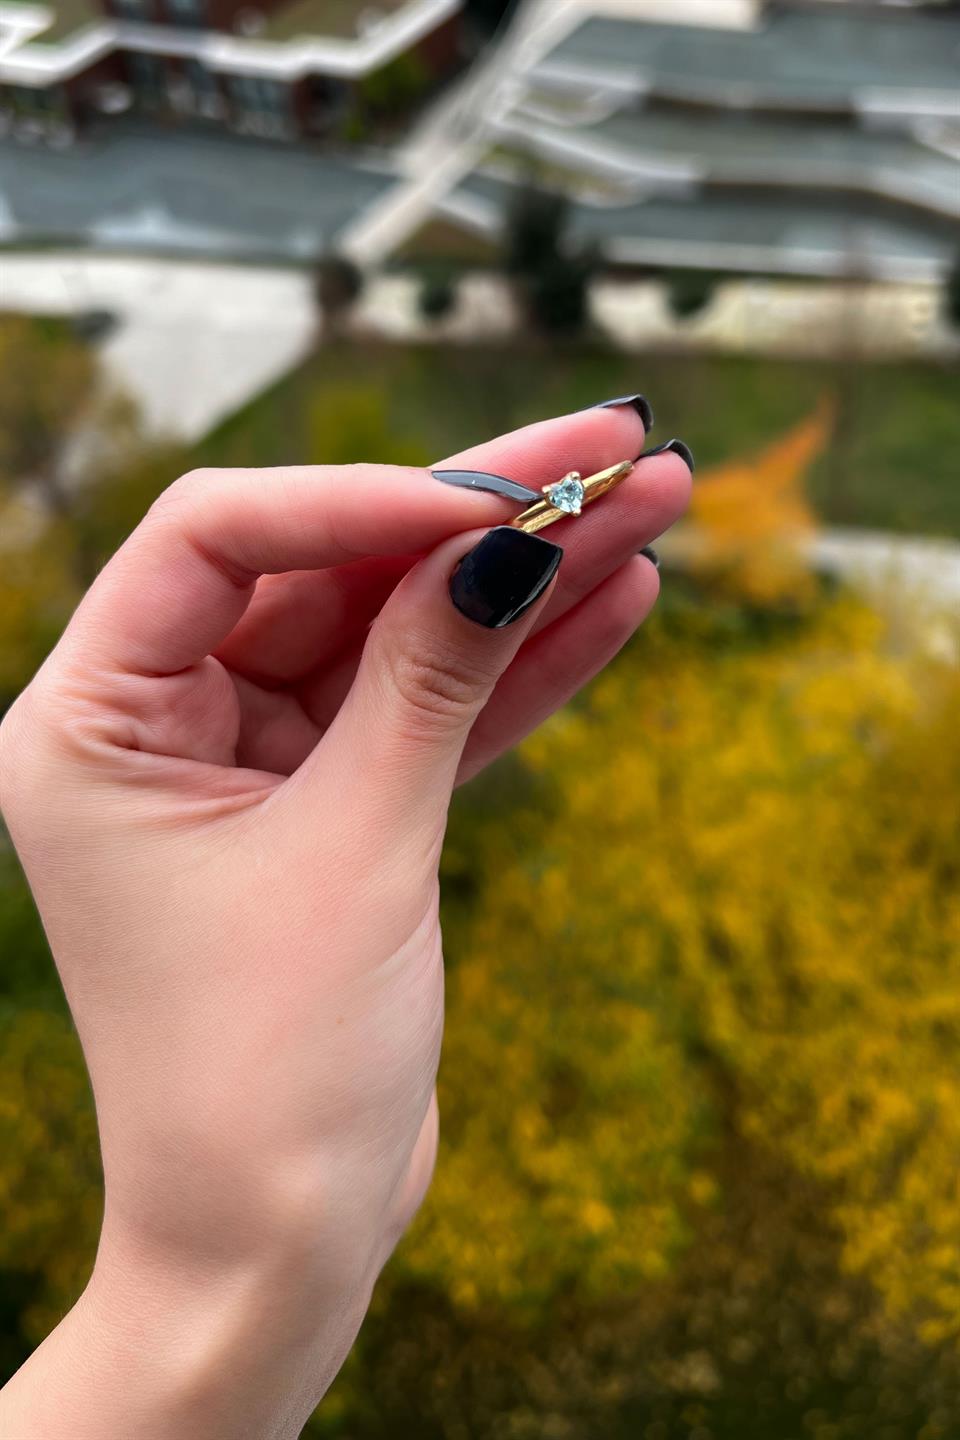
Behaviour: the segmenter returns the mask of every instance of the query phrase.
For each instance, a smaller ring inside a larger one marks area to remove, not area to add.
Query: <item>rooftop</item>
[[[764,102],[846,107],[854,93],[862,89],[898,92],[937,90],[956,97],[960,38],[960,17],[868,7],[852,11],[776,8],[764,11],[755,29],[732,30],[595,17],[584,21],[549,54],[540,69],[571,66],[602,72],[638,72],[660,92],[737,104]]]
[[[394,182],[388,169],[348,162],[299,148],[202,131],[172,134],[117,124],[85,137],[67,152],[0,144],[0,243],[89,243],[101,248],[256,258],[306,260],[332,245],[340,231]]]
[[[315,69],[354,79],[383,66],[456,14],[464,0],[294,0],[266,18],[262,28],[254,35],[112,18],[93,6],[96,0],[57,0],[52,4],[0,2],[0,81],[35,86],[55,84],[77,74],[117,48],[196,57],[212,68],[292,80]]]
[[[284,40],[307,36],[321,36],[347,39],[363,34],[384,18],[403,8],[409,0],[292,0],[264,16],[263,27],[256,31],[256,38]],[[88,25],[110,19],[96,0],[40,0],[33,8],[49,13],[49,21],[31,37],[31,43],[55,43]],[[4,11],[21,10],[20,3],[15,6],[0,1],[0,27],[4,20]]]
[[[582,18],[525,68],[510,108],[490,121],[488,159],[434,208],[437,215],[472,235],[496,236],[511,188],[530,171],[570,194],[573,235],[598,244],[608,262],[627,265],[834,276],[865,274],[884,279],[938,280],[954,258],[960,205],[960,144],[952,113],[959,115],[960,13],[891,9],[869,0],[843,6],[776,0],[744,10],[737,26],[712,24],[709,0],[699,5],[700,24],[678,24],[676,8],[650,0],[662,19],[623,18],[629,0],[619,0],[619,14]]]
[[[596,242],[610,261],[626,264],[831,276],[863,273],[887,279],[928,280],[940,276],[955,254],[955,226],[898,211],[870,197],[817,197],[815,204],[785,193],[701,191],[692,195],[662,196],[596,204],[573,200],[570,219],[572,233],[581,240]],[[487,173],[472,175],[441,207],[441,213],[480,233],[496,233],[501,227],[510,188],[508,179]]]
[[[551,124],[550,108],[537,104],[522,107],[500,130],[511,149],[529,152],[582,178],[586,189],[600,181],[637,191],[659,181],[665,184],[768,185],[790,188],[862,191],[960,219],[960,151],[942,150],[902,133],[864,129],[848,122],[764,117],[721,111],[705,122],[701,112],[675,107],[636,108],[634,104],[595,115],[582,125],[572,124],[569,114]]]

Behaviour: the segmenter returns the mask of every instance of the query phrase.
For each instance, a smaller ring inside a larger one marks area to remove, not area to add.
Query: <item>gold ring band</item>
[[[533,504],[509,522],[511,526],[529,533],[534,533],[568,516],[580,514],[582,508],[619,484],[633,470],[634,461],[624,461],[583,479],[577,471],[570,472],[559,481],[543,486],[544,499]]]

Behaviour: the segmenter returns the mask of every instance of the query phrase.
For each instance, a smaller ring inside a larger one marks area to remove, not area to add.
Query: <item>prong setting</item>
[[[585,492],[580,472],[570,471],[561,480],[544,486],[542,492],[552,506],[563,513],[576,516],[581,513]]]

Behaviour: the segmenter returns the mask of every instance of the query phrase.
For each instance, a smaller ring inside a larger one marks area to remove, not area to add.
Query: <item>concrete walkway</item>
[[[836,576],[865,595],[881,609],[890,606],[892,596],[897,604],[909,600],[913,607],[923,613],[943,616],[953,624],[954,659],[960,636],[960,541],[896,535],[885,532],[834,528],[820,531],[808,543],[808,558],[819,572]]]
[[[818,574],[833,578],[864,597],[880,613],[889,617],[903,635],[950,664],[960,664],[960,541],[852,528],[828,527],[816,531],[800,542],[806,563]],[[656,542],[665,566],[682,571],[695,565],[702,548],[703,536],[691,523],[683,522]]]
[[[118,317],[118,326],[99,349],[108,379],[138,402],[146,429],[194,441],[301,362],[315,339],[317,319],[307,271],[107,256],[76,252],[36,254],[12,253],[0,255],[0,310],[69,316],[92,310],[106,310]]]

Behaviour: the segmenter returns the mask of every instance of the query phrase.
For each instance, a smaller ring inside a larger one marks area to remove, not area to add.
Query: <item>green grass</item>
[[[47,7],[52,11],[53,17],[52,25],[37,35],[31,43],[54,43],[77,31],[96,23],[101,22],[106,18],[103,11],[91,0],[56,0]],[[0,5],[0,18],[2,18],[3,5]]]
[[[378,387],[386,398],[392,429],[421,442],[436,459],[531,421],[581,407],[610,396],[640,390],[648,395],[657,415],[655,441],[681,436],[694,449],[700,470],[760,448],[813,409],[821,395],[834,396],[839,412],[833,445],[814,467],[809,487],[818,512],[826,522],[943,535],[960,535],[960,416],[956,368],[916,363],[854,367],[745,358],[628,356],[591,348],[375,346],[345,344],[327,349],[225,424],[201,445],[200,463],[228,465],[283,464],[323,458],[310,453],[307,418],[312,399],[321,392],[350,384]]]
[[[357,34],[358,21],[363,11],[375,9],[382,13],[399,9],[407,0],[377,0],[377,5],[369,5],[366,0],[293,0],[268,16],[262,33],[263,39],[280,40],[313,35],[349,38]]]

